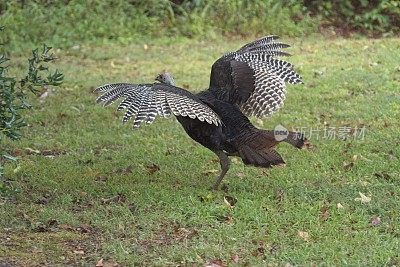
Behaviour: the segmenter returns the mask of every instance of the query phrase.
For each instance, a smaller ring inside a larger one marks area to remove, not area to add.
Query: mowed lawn
[[[70,265],[128,266],[203,265],[213,263],[217,265],[280,266],[316,265],[321,266],[400,266],[400,39],[329,39],[311,37],[303,39],[281,39],[293,46],[287,50],[294,55],[288,59],[304,78],[304,85],[289,85],[285,106],[272,117],[253,121],[259,127],[271,129],[280,124],[290,129],[301,128],[310,138],[312,145],[309,149],[297,150],[283,143],[277,148],[287,162],[285,167],[266,169],[247,167],[239,160],[234,160],[219,192],[211,192],[210,188],[220,168],[215,155],[189,138],[174,118],[156,120],[154,124],[133,131],[131,123],[121,124],[122,113],[114,111],[116,106],[105,108],[95,104],[96,95],[91,91],[97,86],[113,82],[152,82],[157,73],[166,70],[174,74],[177,85],[195,91],[208,87],[211,64],[223,53],[236,49],[250,40],[158,40],[129,45],[77,45],[69,49],[57,51],[58,65],[65,75],[65,82],[60,90],[51,91],[47,98],[32,99],[35,108],[28,113],[30,126],[24,129],[25,138],[17,142],[2,143],[2,150],[19,158],[18,163],[6,164],[6,177],[1,191],[0,212],[0,262],[17,266]],[[13,70],[20,71],[24,57],[14,57]]]

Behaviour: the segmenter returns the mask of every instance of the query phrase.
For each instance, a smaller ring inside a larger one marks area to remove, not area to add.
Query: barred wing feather
[[[95,92],[99,92],[103,93],[97,100],[98,103],[103,103],[104,106],[108,106],[120,98],[125,98],[118,106],[117,110],[126,110],[122,120],[125,122],[134,117],[133,127],[139,127],[142,122],[151,123],[155,120],[156,116],[168,117],[172,114],[179,116],[187,116],[193,119],[197,119],[201,121],[205,121],[210,124],[221,125],[220,117],[210,108],[194,95],[183,89],[170,85],[158,83],[150,84],[137,84],[120,83],[116,84],[108,84],[95,89]]]
[[[274,42],[280,37],[276,36],[266,36],[243,46],[239,50],[225,54],[213,64],[210,81],[210,89],[216,91],[218,96],[224,100],[238,105],[245,115],[261,117],[270,115],[281,107],[285,99],[286,88],[285,83],[295,84],[302,83],[302,78],[295,71],[292,64],[280,59],[275,58],[275,56],[289,56],[289,54],[280,50],[290,46],[280,42]]]

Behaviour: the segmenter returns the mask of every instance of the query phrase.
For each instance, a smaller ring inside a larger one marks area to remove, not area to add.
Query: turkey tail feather
[[[234,137],[233,143],[237,148],[240,156],[245,164],[257,166],[262,167],[270,167],[273,165],[280,165],[285,163],[281,156],[279,154],[274,148],[278,141],[275,139],[272,131],[266,131],[253,128],[243,133],[235,138]]]
[[[242,159],[243,163],[247,165],[251,165],[259,167],[266,167],[266,168],[270,167],[274,165],[280,165],[285,164],[284,160],[282,158],[276,150],[272,149],[257,150],[247,145],[242,145],[239,149],[239,154]]]

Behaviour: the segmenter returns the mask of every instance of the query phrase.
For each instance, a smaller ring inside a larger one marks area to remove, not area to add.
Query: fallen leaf
[[[146,167],[148,171],[149,175],[153,175],[156,172],[160,170],[160,167],[157,165],[153,163],[154,164],[148,165]]]
[[[32,253],[43,253],[43,249],[39,248],[38,249],[35,245],[32,250]],[[2,267],[4,266],[0,264],[1,267]]]
[[[46,205],[50,202],[50,197],[46,196],[43,196],[41,197],[34,202],[35,204]]]
[[[309,233],[305,231],[298,231],[298,236],[303,239],[303,240],[308,242],[309,240]]]
[[[12,155],[16,157],[17,156],[21,156],[23,153],[21,149],[15,149],[12,154],[14,154]]]
[[[136,213],[138,210],[137,206],[133,203],[129,203],[128,205],[128,209],[129,209],[131,213]]]
[[[26,150],[28,155],[36,154],[40,154],[40,152],[41,151],[37,150],[36,150],[28,147],[24,149]]]
[[[94,230],[93,229],[90,225],[86,224],[84,224],[80,225],[80,226],[76,228],[76,232],[77,231],[81,233],[90,233]]]
[[[329,217],[329,211],[328,207],[324,206],[320,209],[320,211],[319,218],[324,221],[326,221]]]
[[[372,227],[373,226],[379,226],[381,222],[381,218],[378,216],[374,216],[371,220]]]
[[[103,267],[104,266],[103,263],[103,259],[100,259],[95,266],[96,267]]]
[[[179,241],[184,240],[190,239],[196,235],[198,234],[198,233],[197,229],[188,229],[183,227],[175,226],[174,229],[173,235],[174,239]]]
[[[272,244],[272,246],[270,248],[270,252],[272,255],[276,255],[278,251],[278,245],[276,244]]]
[[[47,227],[54,227],[58,225],[58,221],[55,219],[51,219],[49,220],[48,220],[46,224],[47,224]]]
[[[252,252],[252,254],[254,257],[263,256],[265,252],[265,248],[262,245],[264,244],[258,244],[260,245],[256,250]]]
[[[343,162],[343,166],[344,170],[348,171],[349,170],[354,166],[354,162],[345,162],[347,161]]]
[[[233,223],[233,217],[229,215],[223,216],[224,215],[220,216],[217,216],[217,220],[220,222],[228,223],[229,224]]]
[[[47,157],[52,156],[56,156],[66,154],[66,152],[65,151],[57,150],[52,150],[46,149],[48,150],[44,150],[39,153],[43,156]]]
[[[355,198],[354,200],[356,201],[360,201],[362,203],[369,203],[371,201],[371,197],[367,197],[367,196],[360,192],[359,191],[360,198]]]
[[[391,176],[387,173],[385,172],[381,172],[383,173],[374,173],[374,175],[378,178],[385,179],[383,180],[389,181],[391,180]]]
[[[224,201],[226,205],[230,208],[233,208],[237,202],[237,201],[238,200],[233,197],[229,196],[224,196]]]
[[[204,175],[208,175],[217,174],[219,171],[220,170],[213,169],[204,171],[203,172]]]
[[[102,198],[101,200],[102,204],[106,204],[115,203],[119,204],[127,202],[126,201],[126,196],[124,194],[120,193],[118,193],[118,194],[112,197],[108,198]]]
[[[206,263],[205,267],[223,267],[227,266],[222,260],[218,259],[214,260],[213,260]]]
[[[73,250],[74,254],[80,255],[84,255],[86,253],[82,250],[74,250],[74,252]]]
[[[232,255],[231,258],[232,262],[237,263],[239,262],[239,256],[236,254]]]
[[[36,228],[35,226],[33,230],[36,232],[40,232],[41,233],[49,231],[49,230],[48,226],[40,222],[38,224],[37,222]]]
[[[114,173],[121,174],[128,174],[132,173],[133,169],[133,167],[134,166],[130,165],[124,168],[119,168],[113,171]]]
[[[75,229],[71,226],[66,224],[61,224],[57,226],[59,227],[57,228],[62,229],[68,231],[72,231]]]
[[[108,177],[103,175],[97,175],[95,178],[96,181],[99,182],[106,182],[108,179]]]

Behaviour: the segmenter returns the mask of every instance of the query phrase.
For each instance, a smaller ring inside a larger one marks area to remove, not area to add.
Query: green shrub
[[[51,47],[44,46],[40,54],[38,49],[32,50],[32,57],[28,59],[27,73],[26,76],[19,80],[7,73],[8,67],[6,64],[9,60],[4,53],[0,53],[0,145],[5,137],[14,140],[21,138],[21,128],[27,125],[25,118],[23,116],[22,110],[30,108],[30,104],[26,101],[27,93],[30,92],[37,93],[39,88],[50,85],[57,86],[61,84],[63,80],[63,75],[57,69],[53,72],[49,70],[48,63],[55,60],[54,54],[50,53]],[[2,174],[1,158],[13,159],[12,157],[5,155],[3,151],[0,151],[0,178]]]
[[[304,4],[314,15],[318,15],[331,25],[352,30],[356,30],[371,34],[379,34],[387,32],[391,32],[398,33],[400,30],[400,1],[396,0],[374,0],[370,1],[366,0],[339,0],[335,1],[329,0],[322,1],[312,0],[304,0]]]
[[[136,42],[138,38],[149,37],[177,36],[196,37],[228,35],[245,35],[280,34],[293,36],[311,32],[316,28],[313,20],[303,13],[301,5],[298,1],[258,0],[244,0],[174,1],[178,4],[165,0],[133,0],[129,1],[121,0],[77,0],[65,1],[27,0],[22,2],[12,1],[2,5],[1,18],[7,29],[6,39],[2,39],[13,48],[19,48],[27,43],[37,45],[46,41],[57,47],[66,47],[85,42],[101,42],[116,41],[124,43]]]

